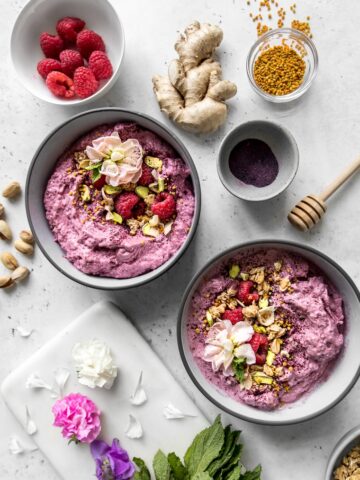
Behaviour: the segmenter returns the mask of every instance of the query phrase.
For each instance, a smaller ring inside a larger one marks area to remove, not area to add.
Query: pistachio
[[[89,202],[91,199],[90,189],[88,186],[84,184],[79,187],[79,191],[81,198],[84,202]]]
[[[266,358],[266,363],[269,367],[270,366],[272,365],[276,355],[275,354],[275,353],[270,350],[268,350]]]
[[[0,203],[0,218],[3,217],[4,213],[5,213],[5,209],[3,205],[3,204]]]
[[[147,165],[151,168],[158,169],[156,170],[161,170],[163,165],[162,160],[156,157],[146,156],[144,160]]]
[[[240,275],[240,276],[243,281],[247,281],[249,278],[249,274],[245,272],[241,272]]]
[[[229,275],[232,279],[236,279],[238,276],[240,272],[240,268],[239,265],[234,264],[230,267],[229,271]]]
[[[19,235],[21,240],[22,240],[27,243],[32,244],[34,243],[33,236],[30,230],[22,230]]]
[[[259,310],[257,314],[257,318],[260,324],[266,327],[267,327],[273,324],[275,320],[275,310],[274,306],[270,306],[270,307],[263,308]]]
[[[105,185],[104,188],[105,193],[109,195],[117,194],[121,192],[121,187],[117,186]]]
[[[0,238],[6,240],[11,240],[12,238],[12,234],[11,230],[9,226],[4,220],[0,220]]]
[[[271,385],[273,383],[273,379],[262,372],[255,372],[253,375],[253,380],[258,384],[267,384]]]
[[[30,272],[28,268],[23,266],[18,266],[13,272],[11,276],[11,279],[14,281],[20,281],[24,280],[28,276]]]
[[[208,324],[211,327],[212,326],[214,322],[213,323],[213,318],[209,311],[207,311],[206,314],[206,320]]]
[[[6,251],[1,253],[0,258],[1,261],[6,268],[10,270],[14,270],[19,266],[18,262],[14,256],[9,252]]]
[[[87,169],[87,167],[88,167],[90,163],[89,159],[84,158],[84,159],[79,160],[79,161],[78,165],[80,169]]]
[[[256,325],[253,325],[253,328],[255,332],[263,334],[266,334],[266,330],[265,327]]]
[[[138,186],[135,188],[135,192],[140,198],[145,199],[149,194],[149,188],[148,188],[145,186]]]
[[[21,187],[18,181],[13,181],[6,186],[2,193],[2,195],[6,198],[14,198],[18,195],[19,195],[21,191]]]
[[[146,223],[142,228],[142,231],[144,235],[156,238],[160,233],[159,229],[150,225],[150,223]]]
[[[14,245],[17,250],[21,253],[25,254],[26,255],[32,255],[34,250],[33,246],[30,244],[20,239],[19,239],[15,241]]]
[[[0,276],[0,288],[7,288],[13,285],[14,282],[13,281],[10,276]]]
[[[157,182],[151,183],[149,186],[150,190],[151,190],[156,193],[160,193],[164,191],[165,189],[165,181],[163,178],[159,178]]]
[[[270,350],[275,354],[276,354],[280,353],[281,343],[281,341],[277,338],[273,340],[270,346]]]
[[[112,214],[112,219],[115,223],[122,224],[123,222],[123,217],[119,214],[115,212],[111,212]]]
[[[266,298],[261,298],[259,301],[259,308],[262,309],[268,307],[268,299]]]
[[[158,215],[153,215],[153,217],[151,217],[149,221],[149,225],[152,227],[155,227],[159,225],[160,221],[160,219]]]

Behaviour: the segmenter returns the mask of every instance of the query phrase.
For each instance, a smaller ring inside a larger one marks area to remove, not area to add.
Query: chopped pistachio
[[[263,334],[266,334],[266,330],[265,327],[256,325],[253,325],[253,328],[255,332]]]
[[[229,271],[229,275],[232,279],[236,279],[238,276],[240,272],[240,268],[239,265],[234,264],[230,267]]]
[[[148,156],[146,156],[144,160],[147,165],[151,168],[154,168],[161,171],[163,163],[162,160],[156,157]]]
[[[151,183],[149,186],[150,190],[151,190],[156,193],[160,193],[164,191],[165,189],[165,181],[163,178],[160,178],[159,177],[158,182]]]
[[[80,195],[82,200],[85,202],[89,202],[91,199],[90,190],[88,186],[86,185],[81,185],[79,188]]]
[[[266,298],[261,298],[259,301],[259,308],[262,309],[268,307],[268,299]]]
[[[137,186],[135,189],[135,193],[141,198],[143,199],[147,197],[149,194],[149,188],[148,188],[145,186]]]
[[[206,313],[206,317],[207,323],[210,325],[208,326],[212,326],[214,322],[213,323],[213,318],[211,314],[209,314],[211,313],[207,311]]]
[[[262,372],[255,372],[253,375],[253,380],[258,384],[266,384],[270,385],[273,383],[273,379]]]
[[[240,275],[240,276],[243,281],[247,281],[249,278],[249,274],[245,272],[241,272]]]
[[[91,170],[100,168],[102,166],[102,162],[101,162],[94,164],[90,164],[86,167],[84,168],[87,170]]]
[[[152,237],[156,237],[161,234],[160,233],[159,229],[155,227],[153,227],[148,223],[147,223],[142,227],[142,231],[144,235]]]
[[[112,212],[112,217],[113,221],[115,221],[117,223],[121,224],[123,223],[123,219],[121,215],[117,214],[116,212]]]
[[[268,350],[266,358],[266,364],[270,366],[272,365],[276,355],[275,354],[275,353],[270,350]]]
[[[105,193],[109,195],[120,193],[122,189],[120,188],[122,187],[117,186],[105,185],[104,188]]]

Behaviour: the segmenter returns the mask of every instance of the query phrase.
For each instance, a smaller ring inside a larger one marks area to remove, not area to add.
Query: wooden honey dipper
[[[299,202],[295,206],[288,215],[288,219],[291,224],[302,231],[308,231],[321,220],[327,209],[325,202],[332,195],[354,174],[360,169],[360,157],[352,163],[318,196],[312,194],[305,197]]]

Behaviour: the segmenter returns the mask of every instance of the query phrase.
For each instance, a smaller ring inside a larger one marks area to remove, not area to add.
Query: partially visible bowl
[[[183,143],[166,127],[154,119],[144,114],[123,109],[115,108],[102,108],[88,111],[72,117],[61,124],[46,137],[37,150],[30,165],[27,176],[25,198],[28,221],[37,243],[45,256],[59,271],[71,279],[86,286],[107,290],[117,290],[129,288],[144,284],[161,275],[178,261],[189,245],[195,233],[198,224],[201,202],[200,184],[196,168],[190,155]],[[48,180],[54,169],[57,161],[67,148],[82,135],[101,125],[114,123],[122,121],[134,122],[146,129],[150,130],[166,141],[174,148],[190,170],[195,200],[195,210],[190,229],[184,242],[178,251],[163,264],[154,270],[136,277],[121,279],[87,275],[79,270],[65,258],[63,250],[55,240],[46,218],[43,199]]]
[[[248,54],[247,61],[247,74],[251,85],[255,92],[265,100],[276,103],[285,103],[296,99],[303,95],[310,87],[317,74],[318,64],[318,54],[315,46],[312,40],[305,34],[298,30],[290,28],[282,28],[268,31],[257,40],[251,48]],[[265,91],[259,87],[254,78],[254,66],[257,59],[264,50],[279,45],[288,45],[292,47],[297,51],[304,52],[303,59],[306,67],[303,81],[297,89],[286,95],[273,95]]]
[[[287,425],[307,421],[325,412],[333,407],[347,395],[358,379],[360,374],[360,358],[358,354],[358,339],[360,335],[360,293],[349,275],[333,260],[321,252],[310,247],[294,242],[279,240],[257,240],[233,247],[222,252],[210,260],[205,265],[192,279],[183,297],[180,307],[178,319],[177,332],[178,345],[183,363],[192,381],[208,400],[224,411],[238,418],[255,423],[270,425]],[[319,267],[335,286],[343,297],[346,321],[345,347],[327,379],[295,402],[284,407],[271,411],[261,410],[242,403],[229,396],[206,379],[194,358],[190,348],[187,332],[187,323],[190,316],[191,303],[194,295],[201,282],[205,279],[210,280],[214,268],[229,260],[236,254],[265,248],[269,249],[274,248],[301,255]]]
[[[80,105],[89,103],[99,98],[108,91],[114,85],[120,74],[120,67],[124,53],[125,41],[122,23],[115,9],[108,0],[29,0],[18,16],[13,28],[11,39],[11,57],[17,75],[21,83],[35,96],[46,102],[59,105]],[[39,44],[39,34],[45,31],[56,35],[55,27],[58,20],[66,16],[72,16],[82,18],[86,23],[86,27],[99,33],[103,38],[106,46],[106,50],[113,67],[113,74],[110,79],[102,83],[99,89],[91,96],[85,99],[75,98],[67,100],[54,96],[47,87],[44,80],[37,72],[37,64],[44,56]]]
[[[227,190],[235,196],[241,199],[249,201],[262,201],[271,199],[283,192],[292,182],[297,172],[299,163],[299,154],[296,142],[290,131],[280,125],[273,122],[260,120],[256,120],[240,124],[228,133],[222,142],[218,153],[217,168],[220,179]],[[234,176],[229,167],[229,157],[234,147],[240,142],[247,139],[257,139],[261,140],[267,144],[275,155],[279,165],[279,172],[273,183],[261,188],[248,184],[246,184]]]
[[[355,427],[344,435],[338,442],[331,453],[329,461],[327,466],[324,480],[333,480],[334,474],[335,469],[341,465],[343,457],[347,455],[354,447],[360,445],[360,425]]]

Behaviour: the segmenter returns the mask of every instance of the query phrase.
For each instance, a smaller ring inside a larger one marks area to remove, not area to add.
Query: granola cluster
[[[360,445],[355,447],[343,458],[340,466],[335,470],[334,475],[334,480],[360,480]]]

